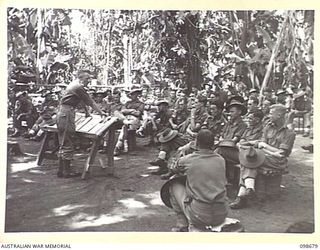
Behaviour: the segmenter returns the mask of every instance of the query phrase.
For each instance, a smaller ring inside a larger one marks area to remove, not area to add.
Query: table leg
[[[114,126],[112,126],[109,130],[107,147],[108,165],[111,169],[111,173],[113,176],[114,172],[114,158],[115,140],[115,131],[116,131]]]
[[[88,157],[86,162],[84,168],[82,175],[82,179],[85,179],[86,177],[86,175],[89,171],[90,166],[92,165],[95,159],[98,150],[99,144],[100,146],[101,137],[97,137],[99,138],[95,139],[90,152],[89,157]]]
[[[49,132],[45,132],[45,136],[42,143],[37,159],[37,165],[40,166],[45,156],[45,153],[47,149],[48,144],[50,139],[51,133]]]

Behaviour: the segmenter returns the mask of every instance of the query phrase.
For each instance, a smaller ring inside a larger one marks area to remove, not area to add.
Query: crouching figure
[[[176,163],[173,170],[178,174],[165,183],[161,189],[161,198],[165,205],[173,209],[177,216],[177,225],[171,230],[177,232],[182,232],[191,230],[195,228],[206,230],[207,226],[217,226],[222,224],[225,220],[228,212],[226,200],[226,189],[225,162],[223,158],[212,150],[214,142],[214,135],[209,129],[201,129],[197,135],[196,142],[198,150],[179,159]]]

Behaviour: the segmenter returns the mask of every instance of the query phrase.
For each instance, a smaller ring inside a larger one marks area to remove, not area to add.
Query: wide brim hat
[[[164,130],[161,134],[158,139],[160,141],[158,142],[164,143],[169,141],[173,139],[178,135],[178,131],[177,130],[173,130],[168,128],[169,129]]]
[[[281,94],[286,94],[287,93],[286,90],[282,89],[281,89],[276,92],[276,96],[277,96]]]
[[[102,95],[103,97],[103,98],[107,96],[108,95],[108,91],[99,90],[95,92],[93,92],[94,97],[95,96],[98,95]]]
[[[167,207],[172,208],[172,205],[170,199],[170,188],[173,183],[177,183],[177,182],[182,184],[185,185],[187,177],[184,175],[173,175],[169,180],[164,183],[160,190],[160,196],[162,201]]]
[[[218,146],[221,147],[232,147],[232,148],[236,147],[236,143],[233,141],[229,139],[226,139],[219,141]]]
[[[239,158],[240,164],[246,167],[247,168],[256,168],[262,165],[265,159],[265,154],[261,149],[257,149],[252,147],[247,147],[249,148],[240,148],[239,153]]]
[[[252,88],[249,90],[249,94],[254,93],[258,93],[258,90],[254,88]]]
[[[156,106],[160,106],[159,105],[164,103],[165,104],[169,105],[169,102],[168,101],[163,99],[164,100],[159,100],[156,102]]]
[[[231,100],[230,104],[226,108],[229,113],[230,108],[234,106],[236,106],[240,108],[241,110],[241,115],[245,115],[247,112],[247,108],[243,103],[236,100]]]
[[[142,92],[142,88],[135,88],[133,89],[127,90],[129,95],[133,95],[131,94],[139,92],[141,93]]]
[[[227,106],[231,103],[232,100],[236,100],[242,103],[245,103],[245,101],[244,97],[237,95],[233,95],[229,97],[226,103],[226,107]]]

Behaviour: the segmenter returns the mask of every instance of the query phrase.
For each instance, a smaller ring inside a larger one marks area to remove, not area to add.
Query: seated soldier
[[[208,117],[204,124],[211,132],[215,134],[216,138],[219,138],[222,129],[224,125],[227,121],[225,119],[222,115],[222,109],[218,107],[215,103],[211,103],[210,101],[208,108]]]
[[[304,125],[305,127],[303,128],[304,132],[303,137],[308,137],[310,133],[310,117],[312,106],[312,100],[306,96],[306,92],[302,90],[297,93],[293,94],[293,98],[292,105],[290,111],[288,115],[288,119],[287,124],[288,128],[293,129],[294,129],[293,122],[294,118],[298,116],[302,116],[304,119]]]
[[[269,116],[271,103],[269,100],[264,100],[262,103],[262,108],[261,106],[264,116],[263,120],[262,122],[264,126],[268,124],[270,120]]]
[[[114,90],[111,101],[107,103],[105,110],[105,111],[108,116],[112,116],[116,114],[114,113],[120,112],[124,108],[124,104],[121,101],[121,91],[119,90]],[[108,153],[107,148],[107,141],[108,133],[104,136],[103,140],[102,147],[99,151],[99,153],[103,154],[107,154]],[[118,123],[117,124],[117,129],[121,129],[122,127],[122,123],[120,122]]]
[[[247,103],[248,114],[249,113],[255,109],[257,109],[259,104],[259,99],[255,97],[250,97]]]
[[[228,212],[226,201],[226,190],[225,163],[222,157],[212,151],[214,140],[214,136],[211,131],[204,129],[199,131],[196,141],[197,146],[199,150],[191,154],[186,155],[178,160],[174,168],[176,173],[185,175],[184,181],[181,181],[181,177],[170,179],[161,189],[161,197],[165,205],[173,209],[177,216],[177,224],[171,231],[184,232],[194,228],[206,230],[206,226],[217,226],[224,222]]]
[[[276,95],[276,104],[281,104],[286,105],[287,94],[286,90],[282,89],[278,89],[280,90],[277,90]]]
[[[42,126],[47,125],[51,125],[55,124],[58,104],[59,104],[57,100],[54,99],[51,91],[45,91],[41,96],[45,98],[39,110],[39,117],[33,126],[28,132],[29,133],[25,136],[33,140],[37,141],[41,140],[42,136],[44,132],[41,128]]]
[[[259,97],[259,93],[257,89],[255,88],[251,88],[249,91],[249,99],[252,98],[258,99]]]
[[[172,112],[173,110],[172,116],[174,124],[178,125],[178,129],[180,133],[184,133],[186,130],[187,126],[188,126],[190,121],[188,120],[189,114],[189,112],[187,106],[186,99],[180,99],[178,100],[177,100],[174,107],[172,107]]]
[[[193,107],[191,110],[190,127],[192,131],[199,131],[200,128],[203,123],[207,120],[208,116],[208,114],[206,106],[207,102],[207,98],[205,96],[201,95],[199,95],[196,99]]]
[[[173,88],[170,91],[169,97],[167,99],[169,103],[169,108],[172,109],[174,108],[177,100],[177,90]]]
[[[103,99],[108,95],[108,93],[107,91],[99,90],[97,91],[92,93],[93,100],[94,100],[100,109],[104,112],[106,112],[107,106],[108,105],[106,100]],[[98,114],[98,112],[92,108],[91,107],[90,113],[94,114]]]
[[[170,128],[166,128],[161,134],[158,139],[161,144],[160,145],[160,151],[156,160],[149,162],[151,166],[159,166],[159,169],[153,172],[151,172],[151,174],[158,175],[166,174],[168,171],[168,161],[171,155],[171,154],[176,152],[178,148],[188,143],[188,142],[177,130],[173,130]]]
[[[141,89],[132,89],[129,93],[130,100],[125,104],[123,109],[121,110],[121,114],[118,112],[119,117],[123,124],[117,143],[115,148],[114,155],[119,155],[123,148],[123,152],[127,153],[128,151],[128,131],[131,130],[136,130],[140,127],[141,123],[142,116],[144,109],[144,105],[138,98],[138,97],[141,93]]]
[[[225,159],[227,172],[226,173],[228,181],[231,181],[235,178],[233,173],[235,164],[238,164],[238,149],[236,145],[240,140],[243,134],[247,127],[246,123],[242,119],[242,115],[245,115],[247,111],[246,107],[235,97],[232,97],[226,110],[230,113],[230,119],[224,127],[221,134],[220,140],[215,151],[217,153],[221,155]]]
[[[13,120],[13,125],[15,129],[15,132],[10,136],[15,137],[16,137],[20,136],[23,128],[22,123],[22,121],[25,121],[27,125],[27,130],[31,129],[38,117],[38,113],[31,100],[29,100],[27,92],[26,91],[24,92],[20,92],[16,94],[16,100],[14,113]]]
[[[106,110],[106,114],[110,116],[113,116],[115,112],[116,111],[120,112],[124,107],[124,105],[121,101],[121,91],[119,90],[114,90],[113,94],[112,95],[112,99],[110,103],[108,103]]]
[[[160,100],[156,103],[158,107],[158,111],[154,116],[148,117],[144,120],[142,126],[135,132],[143,137],[145,132],[151,136],[151,142],[154,142],[154,135],[160,133],[165,129],[169,127],[173,129],[177,129],[179,127],[173,122],[172,117],[172,113],[169,109],[169,105],[168,101],[164,100]]]
[[[286,171],[288,166],[288,158],[292,150],[295,139],[295,133],[290,130],[286,127],[286,107],[281,104],[275,104],[270,107],[270,121],[263,131],[262,139],[251,143],[260,149],[262,149],[264,159],[260,164],[256,164],[256,161],[261,161],[261,157],[256,157],[261,153],[254,151],[250,146],[248,150],[249,152],[244,154],[244,162],[240,161],[242,166],[240,172],[241,179],[240,181],[241,185],[235,201],[230,204],[230,208],[235,209],[239,209],[245,207],[247,203],[247,198],[251,196],[254,192],[255,183],[255,179],[258,173],[266,174],[270,172],[279,172],[281,173]]]

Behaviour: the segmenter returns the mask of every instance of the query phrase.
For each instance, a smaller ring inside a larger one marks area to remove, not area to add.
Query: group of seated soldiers
[[[197,150],[195,139],[200,129],[209,129],[215,137],[214,151],[222,156],[226,163],[226,175],[228,182],[233,183],[235,179],[240,185],[237,199],[229,206],[235,209],[245,207],[247,198],[254,194],[255,178],[260,170],[266,173],[276,171],[284,173],[287,169],[287,159],[291,152],[295,138],[293,119],[296,115],[304,115],[306,122],[305,136],[309,136],[310,131],[311,99],[307,92],[295,89],[287,90],[281,89],[274,93],[267,89],[263,92],[263,97],[259,99],[259,93],[258,89],[252,89],[244,96],[243,92],[234,94],[217,87],[212,91],[213,85],[206,83],[202,90],[194,89],[189,93],[184,89],[170,89],[150,88],[150,86],[134,87],[127,89],[102,90],[98,88],[94,90],[88,89],[100,109],[108,115],[117,116],[121,122],[120,132],[115,148],[114,155],[129,152],[128,141],[132,135],[140,137],[150,137],[150,145],[159,144],[160,148],[158,156],[149,164],[160,167],[150,174],[161,175],[161,179],[169,179],[174,173],[174,165],[178,158]],[[43,102],[37,111],[32,103],[26,92],[19,92],[16,96],[16,106],[13,120],[13,124],[16,130],[12,136],[20,136],[22,120],[26,121],[27,129],[25,136],[40,141],[42,132],[40,127],[45,124],[50,125],[54,124],[58,105],[59,95],[61,91],[42,91]],[[240,180],[235,174],[234,167],[241,164],[240,173]],[[83,109],[87,114],[94,113],[94,110]],[[303,103],[303,107],[299,106],[299,102]],[[258,159],[255,163],[253,159]]]

